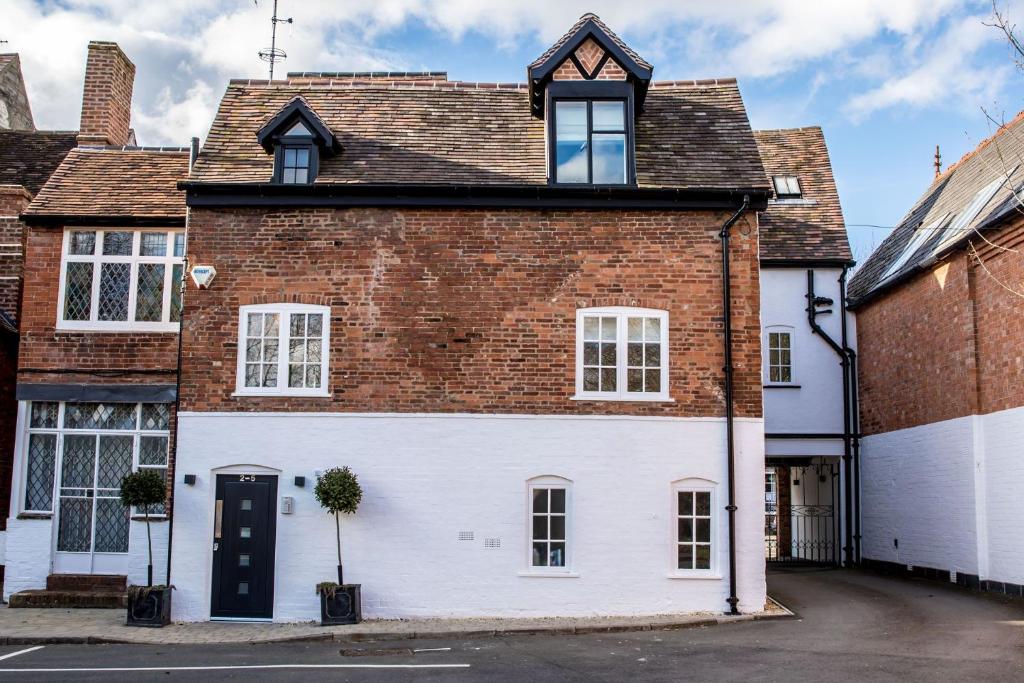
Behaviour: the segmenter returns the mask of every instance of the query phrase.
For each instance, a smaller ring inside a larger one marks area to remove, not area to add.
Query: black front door
[[[273,595],[277,476],[237,475],[217,475],[214,529],[213,575],[211,617],[254,618],[271,618],[273,614]]]

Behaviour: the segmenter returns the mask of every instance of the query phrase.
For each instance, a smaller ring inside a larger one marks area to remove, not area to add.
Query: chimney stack
[[[78,139],[78,145],[123,146],[128,144],[132,136],[130,128],[130,112],[135,72],[135,67],[115,42],[91,41],[88,46],[88,55],[84,82],[81,121]]]

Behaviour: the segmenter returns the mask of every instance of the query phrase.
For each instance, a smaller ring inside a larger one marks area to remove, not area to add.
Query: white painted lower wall
[[[45,588],[47,576],[52,572],[55,525],[53,519],[19,519],[15,517],[7,519],[7,545],[5,575],[3,591],[5,601],[13,593],[24,590]],[[129,584],[146,584],[148,557],[145,522],[131,521],[129,531],[129,546],[127,575]],[[151,524],[153,548],[154,583],[163,583],[166,579],[169,522],[156,522]]]
[[[278,496],[294,496],[294,514],[277,514],[274,620],[312,620],[320,616],[315,584],[335,577],[334,521],[312,497],[314,471],[348,464],[359,477],[365,494],[359,512],[343,520],[342,539],[347,581],[362,584],[364,617],[375,618],[442,616],[557,616],[618,615],[724,611],[728,594],[727,487],[724,419],[695,419],[528,416],[182,413],[176,471],[172,577],[175,587],[173,619],[191,621],[209,619],[215,473],[221,468],[265,474],[261,467],[280,471]],[[741,611],[760,611],[765,601],[763,538],[763,421],[737,420],[736,461],[738,595]],[[527,576],[527,480],[545,474],[573,481],[571,575],[560,577]],[[715,578],[673,578],[675,545],[672,483],[685,477],[717,481]],[[196,485],[183,485],[184,474],[197,474]],[[461,531],[473,531],[474,541],[458,541]],[[294,476],[306,476],[306,488],[293,485]],[[500,539],[500,547],[484,547],[484,539]]]
[[[861,442],[862,555],[867,558],[974,574],[983,579],[1024,584],[1024,536],[1021,532],[1024,508],[1024,407],[985,415],[959,418],[866,437]]]

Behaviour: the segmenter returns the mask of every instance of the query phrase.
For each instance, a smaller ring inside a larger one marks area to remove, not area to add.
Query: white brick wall
[[[726,467],[723,420],[688,419],[433,415],[425,416],[318,414],[181,414],[182,439],[178,455],[172,577],[175,619],[202,620],[209,618],[214,470],[237,465],[239,472],[260,465],[280,470],[279,495],[295,497],[295,513],[277,516],[275,620],[310,620],[319,617],[315,584],[335,577],[334,520],[314,502],[313,470],[349,464],[359,476],[365,493],[360,511],[343,521],[342,538],[347,580],[363,584],[364,612],[367,617],[612,615],[725,610],[728,590]],[[574,481],[574,578],[540,578],[519,576],[526,567],[526,480],[541,475],[558,475]],[[760,610],[765,598],[763,547],[763,428],[760,419],[737,422],[738,563],[741,610]],[[719,482],[718,579],[669,579],[673,563],[672,481],[697,476]],[[484,538],[501,538],[501,548],[484,548]],[[458,541],[459,531],[474,531],[475,541]],[[199,476],[196,486],[183,486],[185,473]],[[306,489],[292,485],[296,475],[308,477]]]
[[[986,415],[960,418],[867,437],[862,442],[862,554],[868,558],[978,574],[980,578],[1024,584],[1024,470],[1024,407]],[[893,538],[899,538],[899,549],[893,547]]]

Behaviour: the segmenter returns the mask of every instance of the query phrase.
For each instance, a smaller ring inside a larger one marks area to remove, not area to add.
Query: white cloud
[[[501,48],[554,41],[585,11],[594,11],[658,66],[656,73],[673,77],[732,75],[747,78],[777,77],[811,65],[817,73],[834,73],[833,65],[865,58],[860,77],[869,81],[870,92],[852,98],[849,115],[863,116],[886,106],[934,104],[939,82],[976,95],[983,91],[966,76],[958,78],[952,67],[961,51],[977,51],[983,28],[968,29],[964,13],[978,11],[979,0],[747,0],[741,3],[712,0],[649,0],[626,3],[616,0],[553,1],[409,0],[282,0],[279,12],[297,21],[280,26],[281,43],[290,55],[283,69],[332,70],[402,69],[423,59],[401,45],[388,44],[396,31],[416,22],[427,26],[442,38],[457,39],[470,32],[486,36]],[[77,128],[86,43],[90,39],[117,40],[137,66],[135,119],[140,141],[146,144],[183,144],[190,136],[205,134],[227,78],[263,76],[265,68],[254,55],[268,43],[270,0],[163,0],[141,3],[136,0],[4,0],[4,29],[11,48],[21,53],[37,126],[57,128]],[[946,57],[920,38],[947,22],[955,25]],[[870,50],[880,38],[900,46],[894,50]],[[426,64],[431,68],[458,70],[458,65]],[[902,75],[886,80],[883,68]]]

